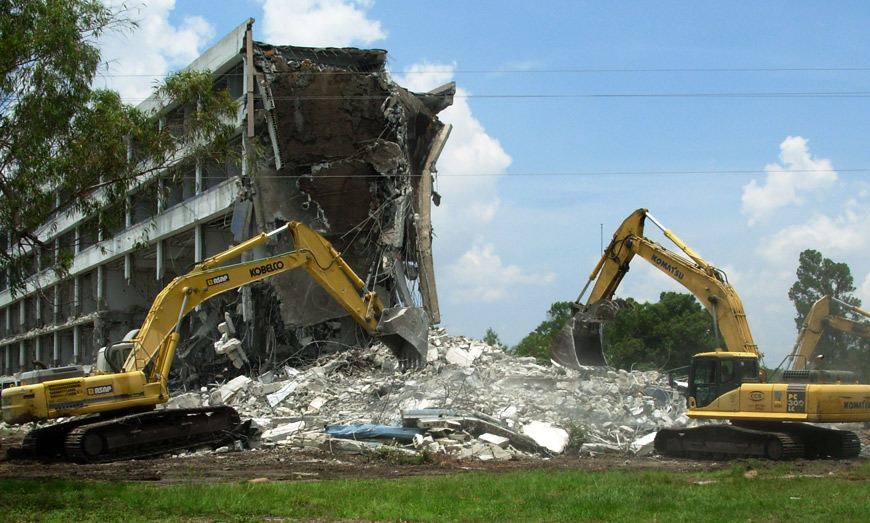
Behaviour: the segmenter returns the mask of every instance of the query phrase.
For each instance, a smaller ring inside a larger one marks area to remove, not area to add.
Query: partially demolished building
[[[160,289],[195,263],[259,233],[295,220],[309,225],[330,241],[370,289],[376,290],[386,305],[422,305],[433,323],[440,322],[432,259],[430,209],[435,164],[451,130],[436,115],[451,104],[455,88],[451,83],[429,93],[412,93],[393,82],[385,68],[386,50],[322,49],[267,45],[252,41],[250,18],[190,65],[191,70],[211,69],[216,87],[225,88],[240,102],[237,143],[243,154],[239,165],[200,164],[188,172],[163,172],[142,184],[124,207],[127,227],[111,238],[90,238],[84,226],[94,216],[60,216],[43,230],[43,239],[76,254],[69,278],[57,281],[49,269],[38,275],[40,291],[14,297],[8,289],[0,289],[0,371],[8,376],[43,363],[49,366],[92,363],[98,348],[138,327]],[[215,353],[214,345],[222,336],[219,325],[239,340],[253,374],[287,361],[359,344],[365,334],[304,271],[290,271],[208,301],[186,319],[178,352],[185,379],[196,387],[198,375],[233,371],[226,357]],[[184,108],[162,109],[168,120]],[[151,98],[142,105],[153,106],[157,101]]]

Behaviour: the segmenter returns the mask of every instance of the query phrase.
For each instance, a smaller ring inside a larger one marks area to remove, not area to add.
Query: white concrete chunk
[[[486,443],[494,445],[503,449],[508,447],[510,441],[508,438],[489,433],[485,433],[478,436],[478,439]]]
[[[299,432],[305,428],[305,422],[300,420],[295,422],[285,424],[266,431],[262,434],[261,438],[265,441],[273,442],[287,439],[289,437]]]
[[[297,381],[291,381],[283,384],[280,389],[273,393],[267,395],[267,399],[269,406],[274,407],[280,403],[296,390],[299,385]]]
[[[532,438],[539,445],[557,453],[561,453],[567,444],[569,439],[569,434],[563,429],[555,427],[548,423],[534,421],[522,426],[522,433]]]

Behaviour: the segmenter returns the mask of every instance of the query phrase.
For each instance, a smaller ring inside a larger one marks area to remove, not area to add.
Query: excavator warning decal
[[[786,411],[789,413],[806,413],[806,385],[789,385],[787,391],[787,398]]]
[[[206,285],[210,287],[220,284],[228,282],[230,278],[228,274],[223,274],[206,280]]]

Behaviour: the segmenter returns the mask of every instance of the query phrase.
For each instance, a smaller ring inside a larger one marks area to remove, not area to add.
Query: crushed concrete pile
[[[257,429],[250,447],[317,448],[359,453],[386,442],[405,453],[442,453],[461,458],[504,459],[526,456],[550,456],[571,450],[592,453],[617,452],[636,454],[651,454],[654,434],[658,428],[691,424],[685,413],[685,398],[667,384],[666,377],[657,372],[630,372],[593,367],[579,371],[538,364],[534,358],[519,358],[477,340],[448,336],[442,329],[432,329],[429,340],[429,362],[423,370],[400,371],[390,351],[380,344],[358,351],[341,352],[319,360],[315,366],[302,370],[286,367],[252,378],[243,375],[219,386],[176,396],[166,405],[170,408],[229,404]]]

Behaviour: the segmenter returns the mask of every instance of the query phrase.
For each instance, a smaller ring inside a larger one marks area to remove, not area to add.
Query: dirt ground
[[[294,481],[311,481],[331,479],[384,479],[477,472],[499,473],[520,470],[571,470],[596,471],[612,469],[635,470],[655,469],[689,473],[731,468],[736,462],[718,461],[702,461],[619,455],[565,455],[549,459],[533,458],[503,461],[460,460],[445,457],[436,457],[423,463],[415,463],[379,455],[359,455],[335,454],[323,451],[304,451],[280,447],[219,453],[207,452],[180,456],[89,465],[82,465],[59,462],[44,463],[37,461],[7,459],[5,450],[20,445],[20,436],[7,434],[0,437],[0,480],[13,479],[64,479],[71,480],[144,482],[163,485],[227,482]],[[848,461],[844,460],[795,461],[788,464],[789,474],[802,475],[849,477],[866,481],[866,458]],[[748,469],[782,467],[781,463],[752,460],[743,462]]]

